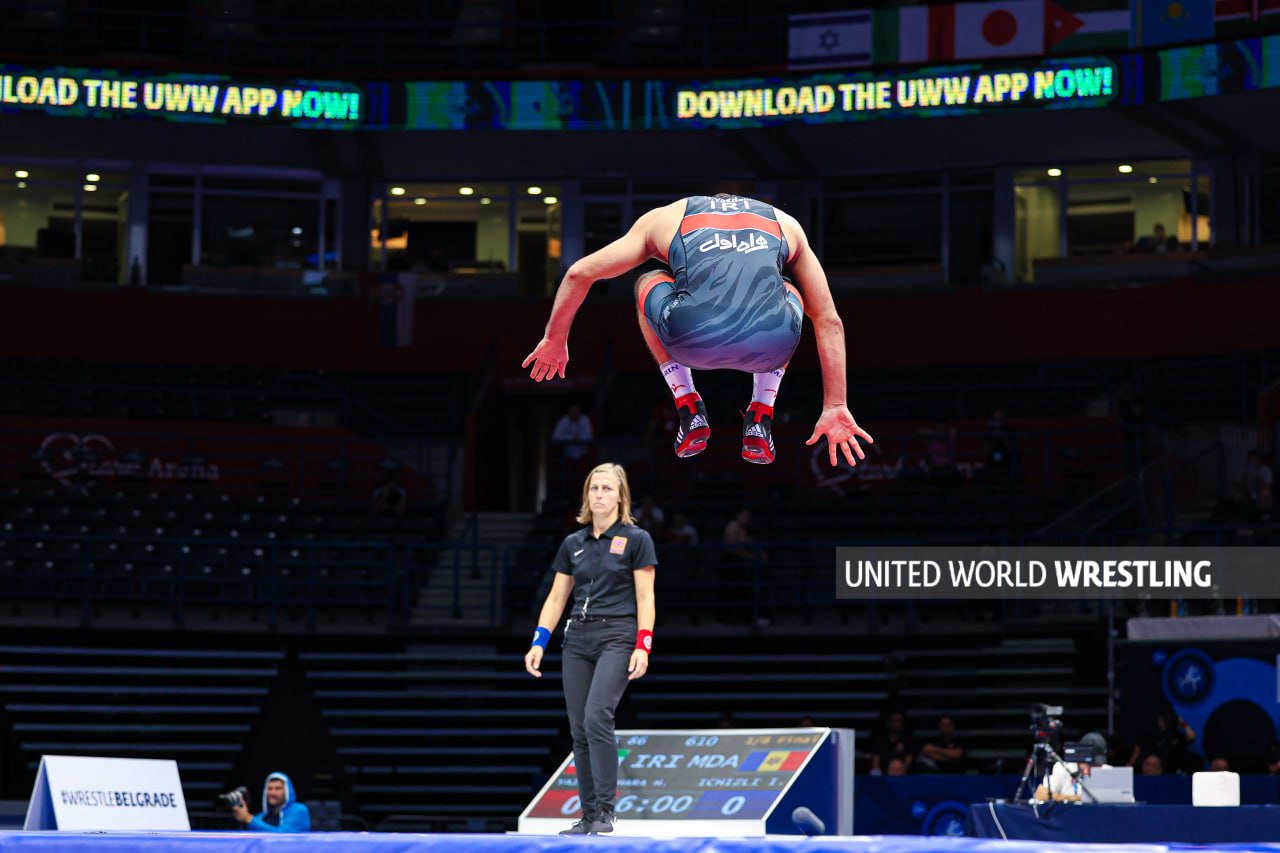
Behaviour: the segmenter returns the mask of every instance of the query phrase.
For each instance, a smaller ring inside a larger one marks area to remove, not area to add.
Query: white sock
[[[660,369],[667,384],[676,399],[696,391],[691,369],[672,360],[660,365]]]
[[[775,405],[782,378],[785,372],[785,367],[769,372],[753,374],[753,389],[751,401],[762,403],[771,407]]]

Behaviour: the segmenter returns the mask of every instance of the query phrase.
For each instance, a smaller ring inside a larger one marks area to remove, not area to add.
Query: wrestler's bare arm
[[[568,360],[567,339],[575,316],[592,284],[599,280],[616,277],[655,257],[665,258],[667,247],[683,215],[685,204],[683,200],[648,211],[637,220],[625,235],[599,250],[571,264],[557,291],[550,318],[543,338],[522,364],[522,368],[532,366],[530,376],[538,382],[558,376],[563,379]]]
[[[812,445],[823,436],[827,437],[830,465],[837,464],[837,447],[851,466],[866,457],[857,438],[873,443],[873,438],[857,424],[847,407],[846,346],[843,324],[836,309],[825,272],[809,244],[803,228],[792,216],[774,208],[791,251],[787,269],[800,292],[807,315],[813,324],[823,378],[824,398],[823,411],[807,444]]]

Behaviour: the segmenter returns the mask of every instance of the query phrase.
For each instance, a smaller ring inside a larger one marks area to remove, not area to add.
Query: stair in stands
[[[500,617],[504,595],[502,567],[508,548],[522,544],[536,517],[531,513],[485,512],[475,516],[476,530],[474,534],[468,529],[468,519],[461,519],[456,523],[449,540],[456,548],[440,551],[434,565],[426,568],[425,581],[418,588],[409,623],[412,627],[473,626],[489,626],[492,618]],[[480,549],[472,549],[472,542],[479,543]]]

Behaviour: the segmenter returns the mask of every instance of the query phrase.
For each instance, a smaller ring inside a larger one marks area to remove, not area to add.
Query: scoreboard
[[[794,729],[621,730],[616,732],[619,770],[616,809],[618,820],[615,835],[664,836],[757,836],[769,834],[798,834],[790,816],[795,807],[806,806],[825,822],[828,834],[852,834],[854,732],[848,729],[804,728]],[[518,819],[520,833],[556,834],[581,816],[573,755],[569,756]]]

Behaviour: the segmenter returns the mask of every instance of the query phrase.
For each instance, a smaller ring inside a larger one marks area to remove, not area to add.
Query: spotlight
[[[93,192],[97,190],[97,186],[93,184],[85,184],[83,188],[86,192]]]
[[[465,196],[469,196],[473,195],[475,191],[473,187],[468,186],[464,186],[459,188],[459,194]]]
[[[540,186],[531,186],[527,188],[527,193],[530,195],[538,195],[542,194],[543,190]]]
[[[85,175],[85,179],[87,182],[94,183],[101,181],[101,176],[96,173],[90,173]]]
[[[558,198],[554,196],[547,196],[543,198],[544,205],[553,205],[558,203]]]
[[[1128,174],[1133,171],[1133,167],[1127,164],[1123,164],[1118,166],[1118,171],[1123,174]]]
[[[1058,177],[1062,175],[1062,169],[1054,167],[1047,170],[1047,175],[1050,177]]]
[[[24,179],[29,177],[29,172],[26,170],[20,170],[22,169],[14,171],[14,176],[19,179]]]
[[[405,195],[406,191],[405,187],[395,186],[391,187],[389,191],[391,195],[396,196],[401,196]]]

